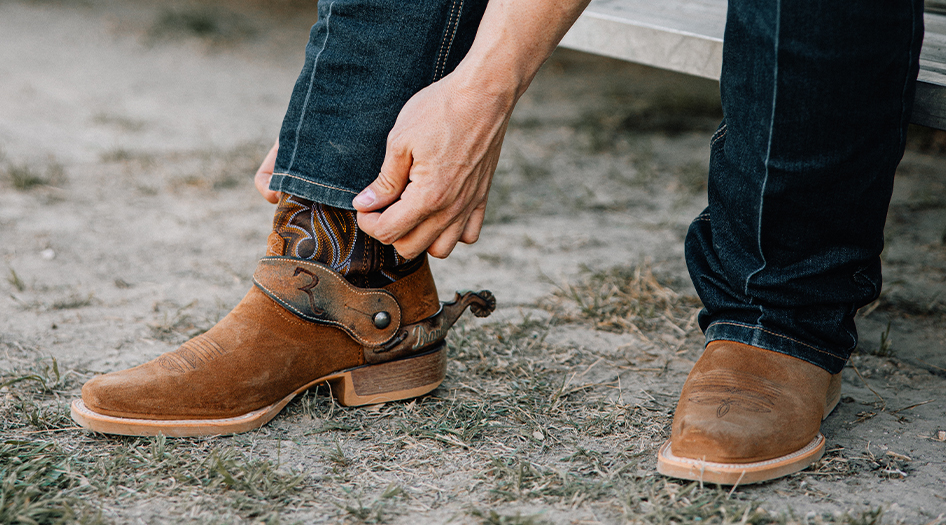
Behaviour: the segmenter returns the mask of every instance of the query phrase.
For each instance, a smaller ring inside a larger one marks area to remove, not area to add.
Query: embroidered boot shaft
[[[277,207],[267,253],[268,256],[284,256],[322,263],[343,276],[354,285],[363,288],[384,286],[412,273],[420,267],[422,257],[411,260],[401,257],[392,246],[382,244],[358,228],[354,211],[332,207],[284,193]]]

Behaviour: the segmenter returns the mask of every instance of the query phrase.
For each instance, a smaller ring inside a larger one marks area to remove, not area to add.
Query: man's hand
[[[551,0],[540,2],[517,2],[505,0],[489,0],[471,49],[453,72],[417,93],[402,109],[388,138],[385,158],[378,178],[353,200],[360,229],[384,243],[392,244],[403,257],[413,258],[426,251],[436,257],[446,257],[458,242],[472,243],[477,240],[483,222],[488,192],[512,109],[540,67],[590,0]]]
[[[458,86],[457,76],[449,76],[419,92],[406,103],[388,137],[385,159],[378,178],[353,200],[359,227],[371,236],[386,244],[392,244],[401,256],[413,258],[426,251],[434,257],[446,258],[458,242],[471,243],[477,241],[483,222],[489,188],[498,160],[510,113],[514,102],[513,97],[486,97]]]
[[[256,188],[267,201],[274,204],[278,203],[281,196],[280,192],[269,190],[269,184],[272,177],[278,150],[278,138],[274,145],[266,155],[255,175],[254,181]]]

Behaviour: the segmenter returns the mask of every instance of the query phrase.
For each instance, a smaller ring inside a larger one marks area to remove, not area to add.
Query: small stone
[[[45,260],[52,260],[56,257],[56,253],[53,249],[49,248],[47,248],[40,253],[41,257]]]
[[[946,431],[942,430],[941,430],[937,432],[937,440],[941,441],[946,442]]]
[[[544,440],[545,438],[544,434],[539,430],[537,430],[533,432],[532,437],[540,441]]]

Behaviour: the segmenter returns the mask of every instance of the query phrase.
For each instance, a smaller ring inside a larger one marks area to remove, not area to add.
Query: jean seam
[[[911,14],[912,25],[911,28],[911,40],[909,48],[909,64],[904,81],[901,98],[901,111],[900,122],[902,123],[906,114],[907,98],[907,93],[910,83],[911,72],[913,68],[914,58],[914,46],[917,36],[917,14],[916,12],[917,6],[916,2],[911,2],[912,9]],[[901,124],[900,129],[900,145],[902,149],[906,142],[906,127]]]
[[[756,330],[766,333],[770,335],[788,340],[820,353],[839,359],[847,359],[825,350],[820,349],[814,346],[785,335],[762,328],[761,327],[728,321],[718,321],[710,324],[707,328],[707,330],[714,325],[728,325]]]
[[[464,1],[462,0],[458,2],[455,0],[452,3],[450,13],[445,30],[443,40],[438,55],[437,61],[435,64],[434,81],[439,80],[446,66],[446,62],[452,47],[459,24],[459,19],[461,15]]]
[[[352,194],[353,195],[357,195],[358,192],[313,181],[311,181],[301,177],[287,173],[274,173],[273,176],[281,176],[290,178],[294,179],[310,184],[323,187],[328,189],[340,191]]]
[[[312,72],[309,79],[308,87],[302,107],[300,111],[299,122],[296,128],[292,153],[288,165],[287,170],[291,170],[298,151],[302,127],[305,120],[305,113],[310,101],[310,97],[312,94],[318,64],[322,53],[325,49],[330,35],[330,23],[334,2],[328,5],[328,12],[325,19],[325,28],[326,33],[322,46],[313,61]]]
[[[774,61],[773,70],[771,111],[768,129],[768,137],[766,155],[764,163],[765,170],[759,194],[759,206],[757,224],[757,241],[758,253],[762,261],[762,265],[747,276],[745,280],[743,293],[749,298],[751,304],[753,299],[749,293],[750,283],[753,277],[758,274],[766,268],[767,263],[762,246],[762,237],[764,202],[765,191],[770,173],[770,166],[776,114],[776,108],[778,93],[778,74],[779,64],[778,59],[780,42],[781,0],[777,0],[776,5],[776,25],[774,33]],[[759,312],[760,320],[764,313],[761,307]]]
[[[725,124],[711,137],[710,146],[714,147],[721,139],[725,137],[728,131],[728,128]]]

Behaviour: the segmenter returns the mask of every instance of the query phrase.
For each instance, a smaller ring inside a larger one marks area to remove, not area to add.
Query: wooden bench
[[[723,39],[727,4],[726,0],[593,0],[560,44],[568,48],[670,70],[718,80],[721,72]],[[928,0],[928,4],[933,4],[925,15],[926,33],[920,60],[921,66],[912,123],[946,130],[946,12],[939,10],[940,0]]]

